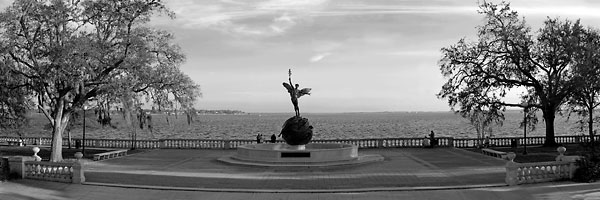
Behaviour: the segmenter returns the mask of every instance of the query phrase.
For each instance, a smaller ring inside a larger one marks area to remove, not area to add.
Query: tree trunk
[[[128,93],[126,93],[120,98],[122,98],[123,106],[123,111],[126,123],[129,128],[130,128],[131,146],[132,150],[134,148],[134,144],[136,128],[136,124],[133,122],[137,121],[132,119],[134,119],[133,106],[133,102],[132,95]]]
[[[546,134],[545,141],[543,146],[548,147],[553,147],[558,145],[555,140],[554,122],[555,116],[555,111],[553,110],[544,110],[543,112],[543,116],[546,126]]]
[[[189,112],[186,112],[188,127],[191,123],[191,119],[192,121],[191,114]]]
[[[63,160],[62,153],[62,136],[69,122],[70,117],[71,113],[68,112],[64,113],[64,101],[59,100],[55,108],[55,113],[53,124],[54,124],[53,129],[53,134],[51,146],[51,151],[50,162],[59,162]]]
[[[593,111],[594,111],[593,107],[589,107],[588,110],[588,131],[590,138],[590,142],[593,146],[594,145],[595,139],[594,140],[593,125]]]
[[[68,149],[71,149],[72,148],[71,143],[71,137],[70,130],[67,130],[68,139],[68,143],[67,146],[68,144]]]

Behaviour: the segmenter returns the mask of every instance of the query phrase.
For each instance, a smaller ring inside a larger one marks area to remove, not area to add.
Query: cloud
[[[209,2],[189,0],[178,0],[169,2],[169,7],[173,9],[177,16],[177,20],[184,27],[190,29],[211,29],[216,30],[237,36],[260,36],[264,37],[273,36],[284,34],[290,29],[306,19],[312,17],[311,13],[324,8],[329,0],[297,0],[293,1],[281,0],[273,0],[249,3],[245,1],[227,0],[223,0],[216,2]],[[173,23],[166,21],[162,23]]]
[[[600,18],[600,7],[596,6],[597,7],[573,6],[547,6],[543,7],[518,7],[512,8],[521,14],[522,12],[526,18],[529,15],[537,15],[548,16],[552,17],[559,16],[565,17],[567,16],[580,18],[581,17],[585,17]]]
[[[221,0],[221,2],[228,4],[240,5],[244,5],[248,4],[246,2],[231,0]]]
[[[269,26],[275,35],[276,34],[281,34],[283,33],[295,25],[296,23],[293,18],[286,14],[274,19],[272,24]]]
[[[326,57],[331,55],[331,53],[327,52],[323,53],[320,53],[311,57],[309,61],[312,63],[318,62],[320,61]]]
[[[442,54],[441,53],[440,51],[428,50],[403,50],[399,51],[395,51],[382,53],[386,55],[399,56],[408,56],[412,57],[416,56],[431,57],[438,57]]]
[[[409,0],[395,1],[359,0],[255,0],[251,1],[237,0],[197,1],[193,0],[166,1],[169,7],[178,15],[175,21],[165,20],[162,25],[173,26],[194,31],[209,31],[205,33],[221,33],[222,38],[248,39],[252,40],[270,38],[277,36],[284,36],[268,42],[278,42],[284,40],[289,42],[310,41],[314,39],[340,41],[374,32],[385,32],[393,30],[396,34],[411,35],[420,32],[419,36],[429,36],[443,33],[442,29],[438,32],[432,31],[437,26],[444,29],[448,23],[452,23],[456,26],[463,25],[469,25],[482,18],[477,13],[477,3],[470,1],[448,1],[442,0],[423,2]],[[593,16],[600,16],[600,6],[584,6],[589,4],[578,3],[574,5],[560,4],[551,0],[547,3],[515,1],[511,4],[512,8],[527,17],[532,16],[532,18],[548,15],[553,16],[559,14],[563,16],[581,13],[582,17]],[[583,22],[590,25],[598,21],[593,18]],[[332,51],[324,50],[317,54]]]
[[[365,15],[398,14],[476,14],[477,7],[475,5],[461,6],[433,6],[429,5],[425,6],[413,5],[380,5],[358,4],[351,4],[347,5],[341,5],[333,9],[318,13],[319,15],[324,16],[341,16],[345,15],[349,16],[356,15]]]
[[[287,11],[285,12],[294,11],[313,11],[317,9],[323,8],[328,2],[328,0],[272,0],[264,2],[258,4],[257,7],[258,10],[266,10]]]

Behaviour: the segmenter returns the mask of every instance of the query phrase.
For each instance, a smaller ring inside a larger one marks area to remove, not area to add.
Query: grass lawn
[[[510,147],[490,147],[490,149],[505,152],[514,152],[516,155],[515,162],[523,163],[538,162],[554,161],[558,155],[557,147],[544,147],[540,145],[534,146],[527,146],[527,155],[523,155],[523,147],[519,146],[518,148],[514,149]],[[565,153],[567,156],[580,155],[585,151],[581,145],[577,144],[566,144],[562,145],[568,150]],[[467,150],[479,153],[481,153],[481,149],[473,148],[467,149]]]
[[[33,152],[32,150],[33,146],[26,146],[22,147],[14,146],[0,146],[0,156],[32,156]],[[86,148],[84,158],[89,159],[93,159],[93,154],[102,153],[107,152],[112,150],[108,149],[92,149]],[[64,159],[75,159],[74,155],[76,152],[80,152],[83,150],[72,148],[73,149],[63,148],[62,154]],[[45,161],[49,160],[51,153],[50,147],[40,147],[40,152],[37,154]]]

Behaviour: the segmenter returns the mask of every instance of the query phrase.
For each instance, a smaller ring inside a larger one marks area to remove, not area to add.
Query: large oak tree
[[[541,110],[546,127],[546,136],[544,145],[556,145],[554,127],[555,117],[560,108],[567,100],[577,86],[577,82],[573,77],[573,67],[576,63],[575,55],[582,50],[581,39],[585,31],[579,21],[560,20],[548,18],[538,32],[532,32],[524,19],[519,17],[516,11],[511,10],[509,4],[504,2],[497,4],[483,2],[480,6],[480,12],[484,17],[484,24],[477,28],[478,39],[472,42],[462,39],[454,45],[442,49],[443,57],[440,61],[440,70],[447,80],[437,97],[447,99],[450,106],[460,112],[465,112],[482,107],[488,107],[494,110],[504,111],[506,107],[522,107],[526,105],[533,110]],[[519,88],[527,90],[521,97],[521,102],[506,102],[504,98],[509,90]]]
[[[7,67],[10,72],[24,79],[23,84],[36,98],[36,103],[53,126],[51,161],[62,161],[62,135],[69,122],[72,113],[81,108],[86,101],[97,96],[108,93],[113,78],[125,73],[138,73],[138,69],[127,64],[137,59],[133,54],[145,45],[140,43],[146,35],[141,30],[153,15],[159,13],[171,14],[159,0],[16,0],[0,15],[2,58],[11,63],[1,67]]]

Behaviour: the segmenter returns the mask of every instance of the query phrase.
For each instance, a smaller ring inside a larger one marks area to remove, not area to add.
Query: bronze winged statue
[[[293,104],[296,116],[300,116],[299,108],[298,103],[298,98],[305,95],[310,95],[311,88],[307,88],[299,89],[299,84],[293,84],[291,78],[292,72],[291,74],[291,69],[289,69],[289,83],[283,82],[283,85],[287,90],[290,95],[292,103]]]

